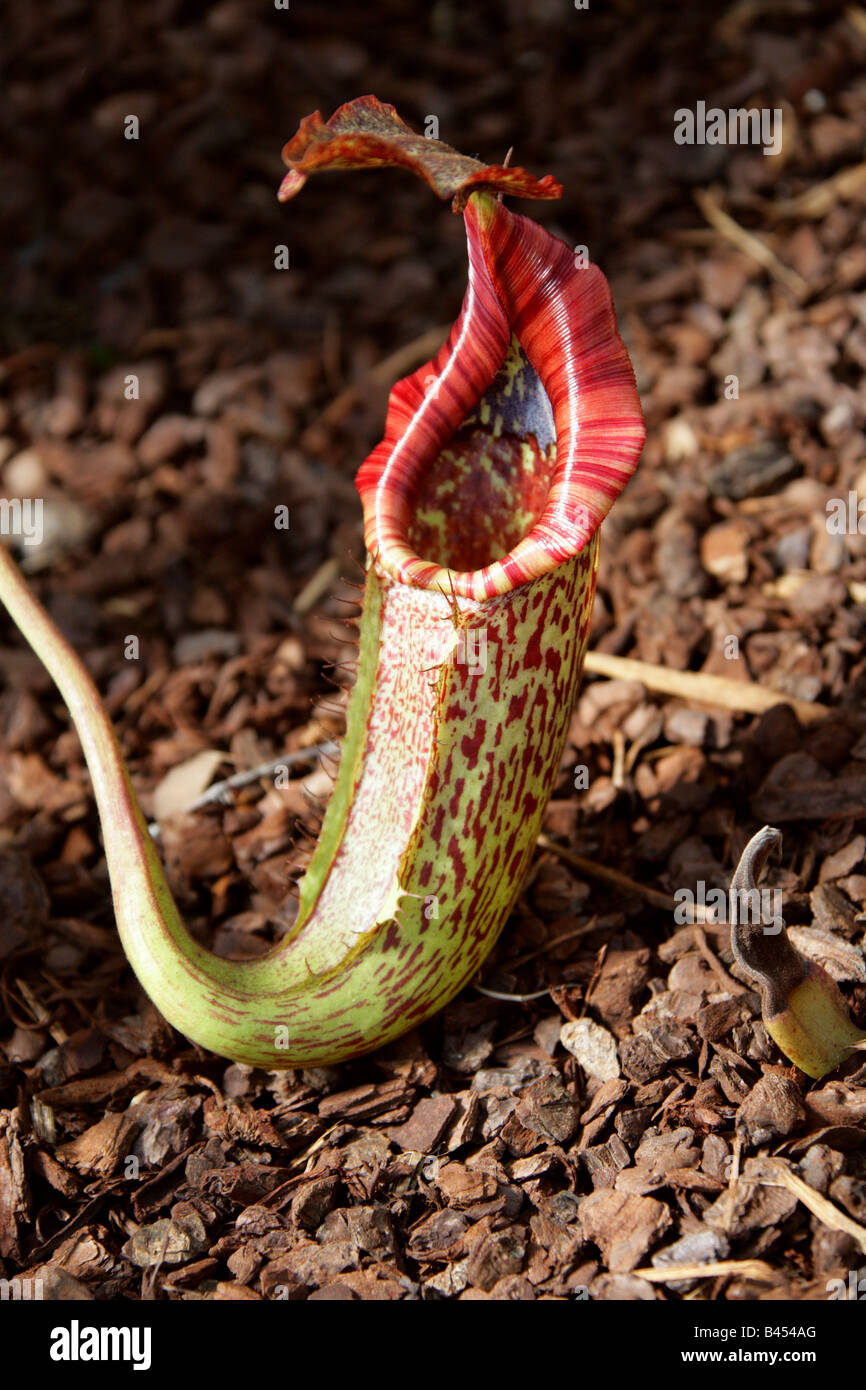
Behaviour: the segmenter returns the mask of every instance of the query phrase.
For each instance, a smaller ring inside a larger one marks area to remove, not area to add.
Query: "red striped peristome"
[[[611,294],[603,273],[594,265],[577,265],[574,251],[530,219],[510,212],[491,194],[473,194],[464,209],[469,255],[469,282],[462,310],[445,344],[429,363],[399,382],[391,391],[384,438],[360,468],[356,481],[364,509],[366,546],[384,572],[397,580],[477,599],[507,592],[545,574],[579,552],[591,538],[633,472],[643,445],[645,430],[631,364],[617,329]],[[453,569],[414,553],[409,535],[415,501],[424,478],[500,368],[512,338],[516,338],[547,393],[553,415],[556,461],[544,507],[529,530],[507,553],[474,571]]]

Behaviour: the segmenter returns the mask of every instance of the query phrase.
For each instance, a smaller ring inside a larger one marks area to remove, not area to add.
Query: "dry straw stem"
[[[777,1160],[773,1164],[773,1171],[778,1181],[773,1182],[766,1179],[757,1179],[765,1185],[785,1187],[817,1217],[825,1226],[851,1236],[859,1245],[862,1252],[866,1253],[866,1229],[839,1210],[836,1206],[813,1188],[781,1161]]]
[[[780,218],[819,220],[826,216],[838,202],[856,198],[866,186],[866,161],[841,170],[822,182],[813,185],[798,197],[782,201],[771,206],[769,210],[772,216]]]
[[[844,15],[846,19],[859,35],[866,37],[866,13],[860,5],[851,4],[845,7]]]
[[[633,893],[641,897],[649,904],[665,911],[674,912],[679,905],[674,897],[641,883],[614,869],[579,855],[549,839],[546,835],[540,834],[536,842],[539,847],[553,853],[588,876],[611,884],[624,892]],[[743,987],[733,982],[713,955],[702,933],[696,943],[716,973],[721,972],[720,981],[724,976],[724,987],[735,991],[742,991]],[[561,941],[573,936],[586,934],[595,929],[591,923],[544,946],[539,951],[545,951]],[[684,924],[699,927],[715,924],[715,917],[701,909],[697,909],[700,915],[698,921]],[[509,961],[509,966],[522,962],[523,958],[519,958],[519,962]]]
[[[554,853],[568,863],[594,878],[608,882],[624,891],[639,895],[650,904],[672,913],[678,907],[675,898],[642,884],[615,870],[576,854],[555,843],[542,833],[537,838],[537,846]]]
[[[735,1275],[763,1283],[777,1283],[781,1276],[762,1260],[746,1259],[666,1266],[662,1268],[652,1268],[634,1269],[633,1274],[652,1283],[668,1283],[697,1278],[730,1277]]]
[[[339,577],[341,562],[337,557],[330,557],[323,562],[296,596],[292,606],[295,613],[303,615],[311,611],[319,601],[327,594]]]
[[[740,682],[717,676],[693,672],[683,672],[629,658],[620,657],[595,651],[587,653],[584,670],[588,673],[612,679],[630,680],[643,684],[648,690],[737,712],[760,714],[781,704],[789,705],[803,723],[816,721],[829,713],[829,707],[818,703],[805,701],[751,682]]]
[[[808,284],[800,275],[782,263],[766,242],[754,234],[741,227],[720,205],[715,195],[710,190],[695,190],[694,197],[701,211],[711,225],[725,238],[768,271],[798,298],[806,298],[809,292]]]
[[[361,401],[370,389],[389,387],[394,379],[412,370],[434,355],[448,336],[450,325],[440,325],[426,331],[368,369],[358,381],[347,386],[328,404],[314,423],[318,425],[332,425],[340,422],[348,411]]]
[[[558,988],[554,985],[531,993],[518,994],[491,990],[475,983],[474,989],[483,996],[497,1001],[513,1003],[528,1003],[549,995],[551,988]]]

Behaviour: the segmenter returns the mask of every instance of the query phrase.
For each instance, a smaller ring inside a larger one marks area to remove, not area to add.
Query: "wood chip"
[[[584,1198],[580,1205],[579,1219],[584,1235],[601,1249],[609,1269],[616,1273],[628,1272],[635,1268],[642,1257],[670,1226],[672,1217],[666,1206],[652,1198],[627,1195],[607,1190],[595,1192]]]

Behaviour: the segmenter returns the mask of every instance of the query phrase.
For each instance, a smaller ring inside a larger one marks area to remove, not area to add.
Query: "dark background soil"
[[[616,886],[543,851],[480,984],[512,1001],[468,990],[441,1016],[385,1052],[350,1065],[265,1076],[200,1053],[154,1015],[119,951],[87,772],[55,689],[9,622],[0,629],[0,1277],[35,1272],[54,1297],[388,1298],[822,1299],[866,1249],[779,1184],[779,1162],[856,1222],[866,1217],[865,1084],[854,1058],[845,1075],[813,1086],[770,1043],[755,996],[735,975],[724,929],[680,928],[657,898],[699,881],[723,888],[748,837],[766,820],[785,830],[785,862],[771,871],[802,949],[829,963],[863,1018],[866,885],[866,534],[830,535],[826,501],[866,491],[865,10],[855,6],[748,0],[732,5],[514,3],[329,5],[47,2],[8,13],[2,59],[0,460],[6,494],[45,497],[46,542],[23,559],[31,582],[93,671],[112,713],[146,810],[169,768],[216,748],[223,777],[340,733],[342,700],[322,668],[352,657],[343,617],[364,556],[353,473],[380,435],[389,384],[431,354],[458,310],[466,280],[462,222],[400,172],[322,176],[286,207],[276,203],[281,149],[304,115],[373,91],[418,130],[435,114],[441,138],[488,162],[513,161],[565,185],[561,203],[518,205],[591,256],[609,277],[649,423],[638,475],[606,524],[592,644],[601,651],[765,685],[781,702],[761,717],[660,696],[635,681],[586,681],[545,830],[557,843],[625,876]],[[174,889],[192,928],[223,954],[257,954],[286,929],[315,814],[304,788],[326,798],[329,778],[300,764],[287,791],[260,780],[225,804],[167,819],[161,836]],[[674,110],[697,103],[782,109],[783,152],[673,142]],[[613,1075],[602,1081],[560,1043],[561,1024],[589,1017],[619,1044]],[[656,1283],[632,1270],[725,1259],[728,1272]],[[824,718],[799,722],[786,697],[829,706]],[[741,233],[756,234],[773,255],[760,264]],[[273,507],[290,507],[291,531],[274,533]],[[122,395],[130,372],[141,382],[137,403]],[[589,788],[575,791],[574,766],[587,766]],[[273,269],[277,246],[288,247],[290,269]]]

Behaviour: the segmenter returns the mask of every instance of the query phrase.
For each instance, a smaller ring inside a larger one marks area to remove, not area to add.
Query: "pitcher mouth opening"
[[[358,471],[357,484],[364,507],[366,545],[381,570],[397,581],[480,601],[518,588],[574,557],[588,544],[637,465],[645,432],[633,371],[617,329],[611,296],[604,277],[595,265],[576,266],[573,250],[530,220],[509,212],[489,194],[474,194],[465,209],[469,256],[469,284],[461,313],[447,341],[429,364],[396,385],[390,398],[385,438]]]
[[[480,571],[502,561],[528,536],[544,511],[555,467],[555,446],[545,453],[532,435],[526,438],[508,434],[493,435],[466,425],[456,432],[451,445],[441,453],[431,471],[420,480],[407,530],[407,545],[416,555],[457,574]]]
[[[556,440],[552,408],[543,385],[514,337],[490,386],[428,469],[416,477],[409,499],[406,544],[417,560],[446,570],[457,592],[459,577],[479,573],[503,562],[532,531],[545,509],[556,467]],[[435,393],[438,379],[430,376],[428,389]]]

